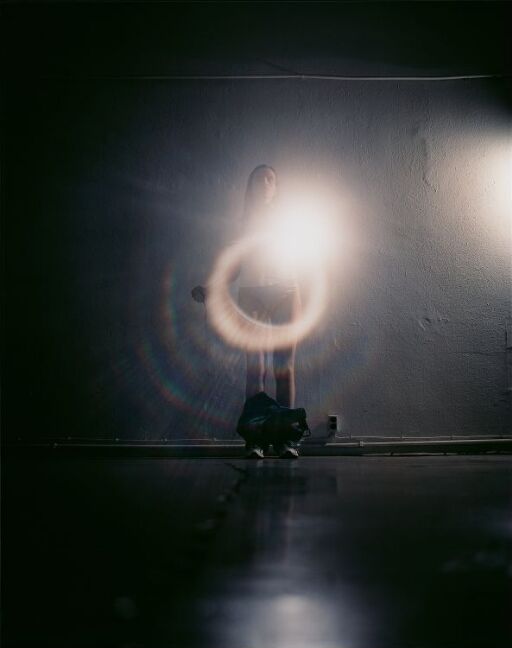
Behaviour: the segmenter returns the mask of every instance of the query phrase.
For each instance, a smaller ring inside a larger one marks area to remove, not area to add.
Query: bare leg
[[[294,373],[295,359],[296,343],[292,342],[289,347],[274,351],[273,355],[274,373],[276,385],[276,399],[280,405],[293,408],[295,403],[295,371]],[[273,310],[272,317],[272,321],[277,324],[289,321],[294,321],[299,316],[301,304],[298,289],[288,292],[278,303]]]
[[[265,355],[263,351],[250,353],[246,353],[246,398],[249,398],[264,390],[265,386],[266,370]]]
[[[273,355],[274,371],[276,386],[276,399],[279,404],[286,407],[294,407],[295,401],[295,374],[294,370],[295,352],[295,345],[286,349],[275,351]]]
[[[246,352],[246,389],[245,391],[246,399],[253,397],[258,393],[265,390],[266,368],[266,359],[264,351]],[[242,309],[254,319],[261,319],[264,312],[264,306],[260,301],[257,289],[253,288],[241,288],[239,292],[239,303]]]

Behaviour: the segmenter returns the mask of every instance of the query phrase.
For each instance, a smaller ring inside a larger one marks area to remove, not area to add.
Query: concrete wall
[[[227,347],[206,325],[203,308],[190,299],[190,288],[205,280],[218,253],[232,237],[239,217],[247,174],[257,163],[268,162],[278,170],[283,190],[298,178],[321,183],[339,196],[339,229],[344,242],[329,270],[331,299],[325,317],[312,335],[299,348],[297,360],[297,403],[306,407],[315,433],[322,434],[327,413],[340,413],[343,435],[482,435],[510,433],[510,387],[507,383],[505,331],[511,312],[511,154],[510,120],[500,81],[356,82],[280,80],[244,81],[147,81],[45,82],[14,104],[9,115],[15,127],[7,139],[6,195],[9,274],[8,421],[14,436],[31,437],[42,435],[136,438],[231,437],[243,399],[244,359],[242,352]]]

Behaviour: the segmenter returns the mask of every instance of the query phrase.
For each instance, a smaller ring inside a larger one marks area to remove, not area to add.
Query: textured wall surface
[[[318,186],[335,197],[337,250],[329,265],[329,303],[321,323],[299,347],[297,358],[297,403],[305,406],[316,435],[324,433],[327,413],[340,414],[343,435],[491,435],[511,432],[511,359],[512,160],[510,83],[500,75],[510,72],[509,40],[510,2],[212,3],[4,3],[1,9],[3,60],[2,196],[4,285],[2,430],[9,438],[70,437],[141,439],[200,437],[231,438],[243,400],[244,356],[210,331],[203,307],[191,300],[190,289],[207,278],[218,255],[238,233],[246,176],[261,161],[275,165],[285,197],[295,183]],[[316,74],[413,77],[491,74],[497,78],[432,81],[349,81],[309,79],[170,80],[167,75]]]
[[[511,154],[510,121],[499,82],[477,81],[350,83],[333,81],[255,80],[241,81],[44,82],[30,93],[21,113],[17,99],[14,130],[7,139],[6,204],[14,216],[6,225],[10,254],[7,410],[12,434],[134,438],[231,437],[243,399],[244,356],[225,345],[208,329],[203,307],[190,300],[190,288],[206,279],[216,257],[236,231],[247,175],[256,164],[267,161],[277,169],[283,190],[295,179],[315,180],[337,194],[342,245],[330,267],[330,303],[321,324],[299,348],[297,359],[297,403],[306,406],[313,429],[322,434],[327,413],[340,413],[343,435],[391,435],[502,434],[510,431],[506,353],[506,320],[511,314]]]

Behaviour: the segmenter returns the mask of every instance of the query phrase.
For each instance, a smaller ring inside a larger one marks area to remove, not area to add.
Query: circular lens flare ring
[[[311,270],[310,277],[311,287],[306,304],[301,309],[296,319],[285,324],[275,325],[256,320],[250,317],[235,304],[229,290],[229,284],[241,263],[248,254],[259,248],[264,249],[270,242],[269,235],[255,235],[242,239],[222,252],[216,263],[208,283],[208,297],[207,304],[209,321],[218,334],[230,345],[250,351],[273,350],[292,346],[308,335],[319,320],[325,308],[327,299],[327,284],[325,275],[320,267]]]

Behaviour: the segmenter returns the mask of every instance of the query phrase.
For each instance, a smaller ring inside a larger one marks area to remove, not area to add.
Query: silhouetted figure
[[[294,320],[298,317],[300,309],[300,297],[298,283],[293,269],[265,254],[263,250],[256,247],[241,263],[238,276],[239,282],[238,302],[240,307],[248,316],[263,322],[278,325]],[[260,165],[253,170],[248,179],[245,195],[243,219],[243,236],[249,236],[271,226],[276,216],[277,190],[277,175],[275,170],[267,165]],[[289,347],[272,350],[273,368],[276,386],[276,401],[281,406],[293,409],[295,398],[295,374],[294,369],[296,344],[293,340]],[[267,371],[265,350],[246,351],[246,399],[250,399],[265,390]],[[280,438],[277,451],[284,456],[298,456],[291,440],[289,444]],[[207,290],[202,286],[196,286],[192,291],[192,297],[199,302],[204,302],[207,298]],[[263,456],[263,449],[248,442],[247,449],[250,456]]]

